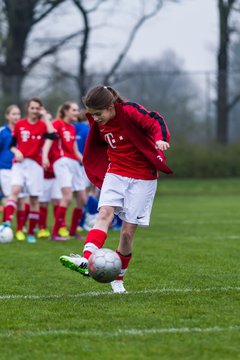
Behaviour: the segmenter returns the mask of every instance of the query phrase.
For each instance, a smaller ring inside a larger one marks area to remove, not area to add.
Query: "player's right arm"
[[[49,152],[54,141],[58,139],[58,134],[57,123],[55,120],[52,125],[49,117],[47,120],[50,124],[50,127],[47,126],[47,133],[45,133],[43,137],[45,140],[42,150],[42,165],[45,170],[47,170],[50,165],[49,156]],[[53,132],[52,130],[53,128]]]
[[[12,138],[11,142],[9,146],[10,151],[13,152],[13,153],[15,157],[15,161],[18,162],[22,162],[24,160],[24,156],[22,152],[17,148],[17,141],[18,127],[17,122],[14,126],[13,132],[12,134]]]
[[[11,142],[10,145],[10,151],[14,154],[15,158],[16,163],[17,162],[22,162],[24,158],[24,157],[21,151],[16,147],[17,141],[15,137],[13,137]]]
[[[48,155],[53,142],[54,141],[50,139],[46,139],[42,149],[42,165],[44,169],[47,169],[50,165],[49,159]]]

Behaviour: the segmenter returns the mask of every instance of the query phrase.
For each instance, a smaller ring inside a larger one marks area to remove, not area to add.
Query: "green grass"
[[[146,229],[139,229],[136,235],[134,247],[134,255],[124,282],[129,294],[108,294],[109,284],[100,284],[62,267],[58,260],[59,255],[82,251],[83,242],[74,240],[64,243],[54,243],[44,239],[33,245],[15,242],[0,246],[1,256],[0,336],[0,359],[22,360],[49,359],[92,359],[96,360],[121,359],[240,359],[240,271],[239,264],[240,242],[240,219],[239,215],[240,193],[240,179],[219,180],[164,180],[160,182],[154,205],[150,227]],[[119,233],[111,231],[106,246],[116,248]]]

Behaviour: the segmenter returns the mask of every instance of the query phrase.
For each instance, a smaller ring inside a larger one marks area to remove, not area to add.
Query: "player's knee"
[[[64,196],[63,200],[66,207],[67,207],[71,204],[72,200],[72,194],[68,194]]]
[[[101,208],[100,208],[99,212],[98,219],[109,223],[112,221],[113,215],[113,211],[109,208],[103,207]]]

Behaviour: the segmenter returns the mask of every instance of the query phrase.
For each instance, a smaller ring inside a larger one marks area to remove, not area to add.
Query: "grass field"
[[[135,241],[134,255],[125,282],[128,294],[110,294],[109,284],[100,284],[62,267],[58,260],[60,255],[72,252],[82,252],[83,242],[75,240],[64,243],[54,243],[48,240],[43,240],[33,245],[15,242],[1,246],[0,345],[0,359],[21,359],[25,360],[46,359],[92,359],[96,360],[121,359],[240,359],[240,179],[218,180],[171,180],[160,181],[153,209],[151,225],[149,229],[139,229]],[[115,249],[118,239],[118,232],[111,231],[106,245]]]

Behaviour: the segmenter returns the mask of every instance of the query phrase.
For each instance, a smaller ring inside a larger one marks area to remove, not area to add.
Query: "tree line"
[[[189,76],[180,76],[183,69],[174,53],[165,54],[157,61],[153,61],[132,63],[126,60],[128,52],[139,31],[161,11],[167,2],[174,2],[176,6],[180,6],[185,0],[153,0],[146,2],[139,0],[134,1],[134,14],[126,7],[125,12],[129,12],[129,21],[131,25],[128,30],[124,32],[125,37],[117,51],[113,49],[110,61],[106,61],[107,65],[101,69],[94,69],[89,63],[89,50],[98,45],[90,43],[93,32],[99,34],[100,43],[99,48],[95,50],[97,56],[98,51],[104,51],[107,40],[101,37],[101,31],[114,11],[119,11],[119,17],[123,16],[120,11],[120,1],[112,0],[0,0],[0,89],[2,108],[9,103],[21,104],[26,96],[25,84],[31,83],[36,92],[42,87],[49,100],[60,100],[66,95],[72,94],[79,102],[87,89],[96,82],[113,85],[125,93],[130,98],[138,99],[146,105],[152,106],[167,114],[171,114],[170,118],[179,119],[174,124],[175,132],[181,137],[201,138],[200,128],[205,127],[203,133],[207,131],[206,124],[202,124],[199,119],[202,115],[197,102],[200,91]],[[216,55],[217,68],[214,103],[214,112],[211,116],[211,126],[214,132],[213,140],[225,145],[229,142],[230,120],[239,108],[240,94],[237,83],[239,76],[238,70],[239,66],[239,30],[235,21],[240,9],[240,0],[215,0],[219,18],[219,28],[218,51]],[[70,5],[78,12],[81,20],[76,25],[75,29],[62,35],[54,33],[54,21],[58,22],[64,28],[67,10]],[[65,67],[61,58],[61,54],[72,47],[78,48],[78,56],[77,65],[74,71]],[[42,68],[47,69],[48,79],[44,83],[43,78],[36,80],[34,76],[35,68]],[[35,29],[41,25],[44,29],[44,37],[34,35]],[[231,76],[232,71],[236,69],[236,77]],[[195,126],[199,130],[195,134]]]

